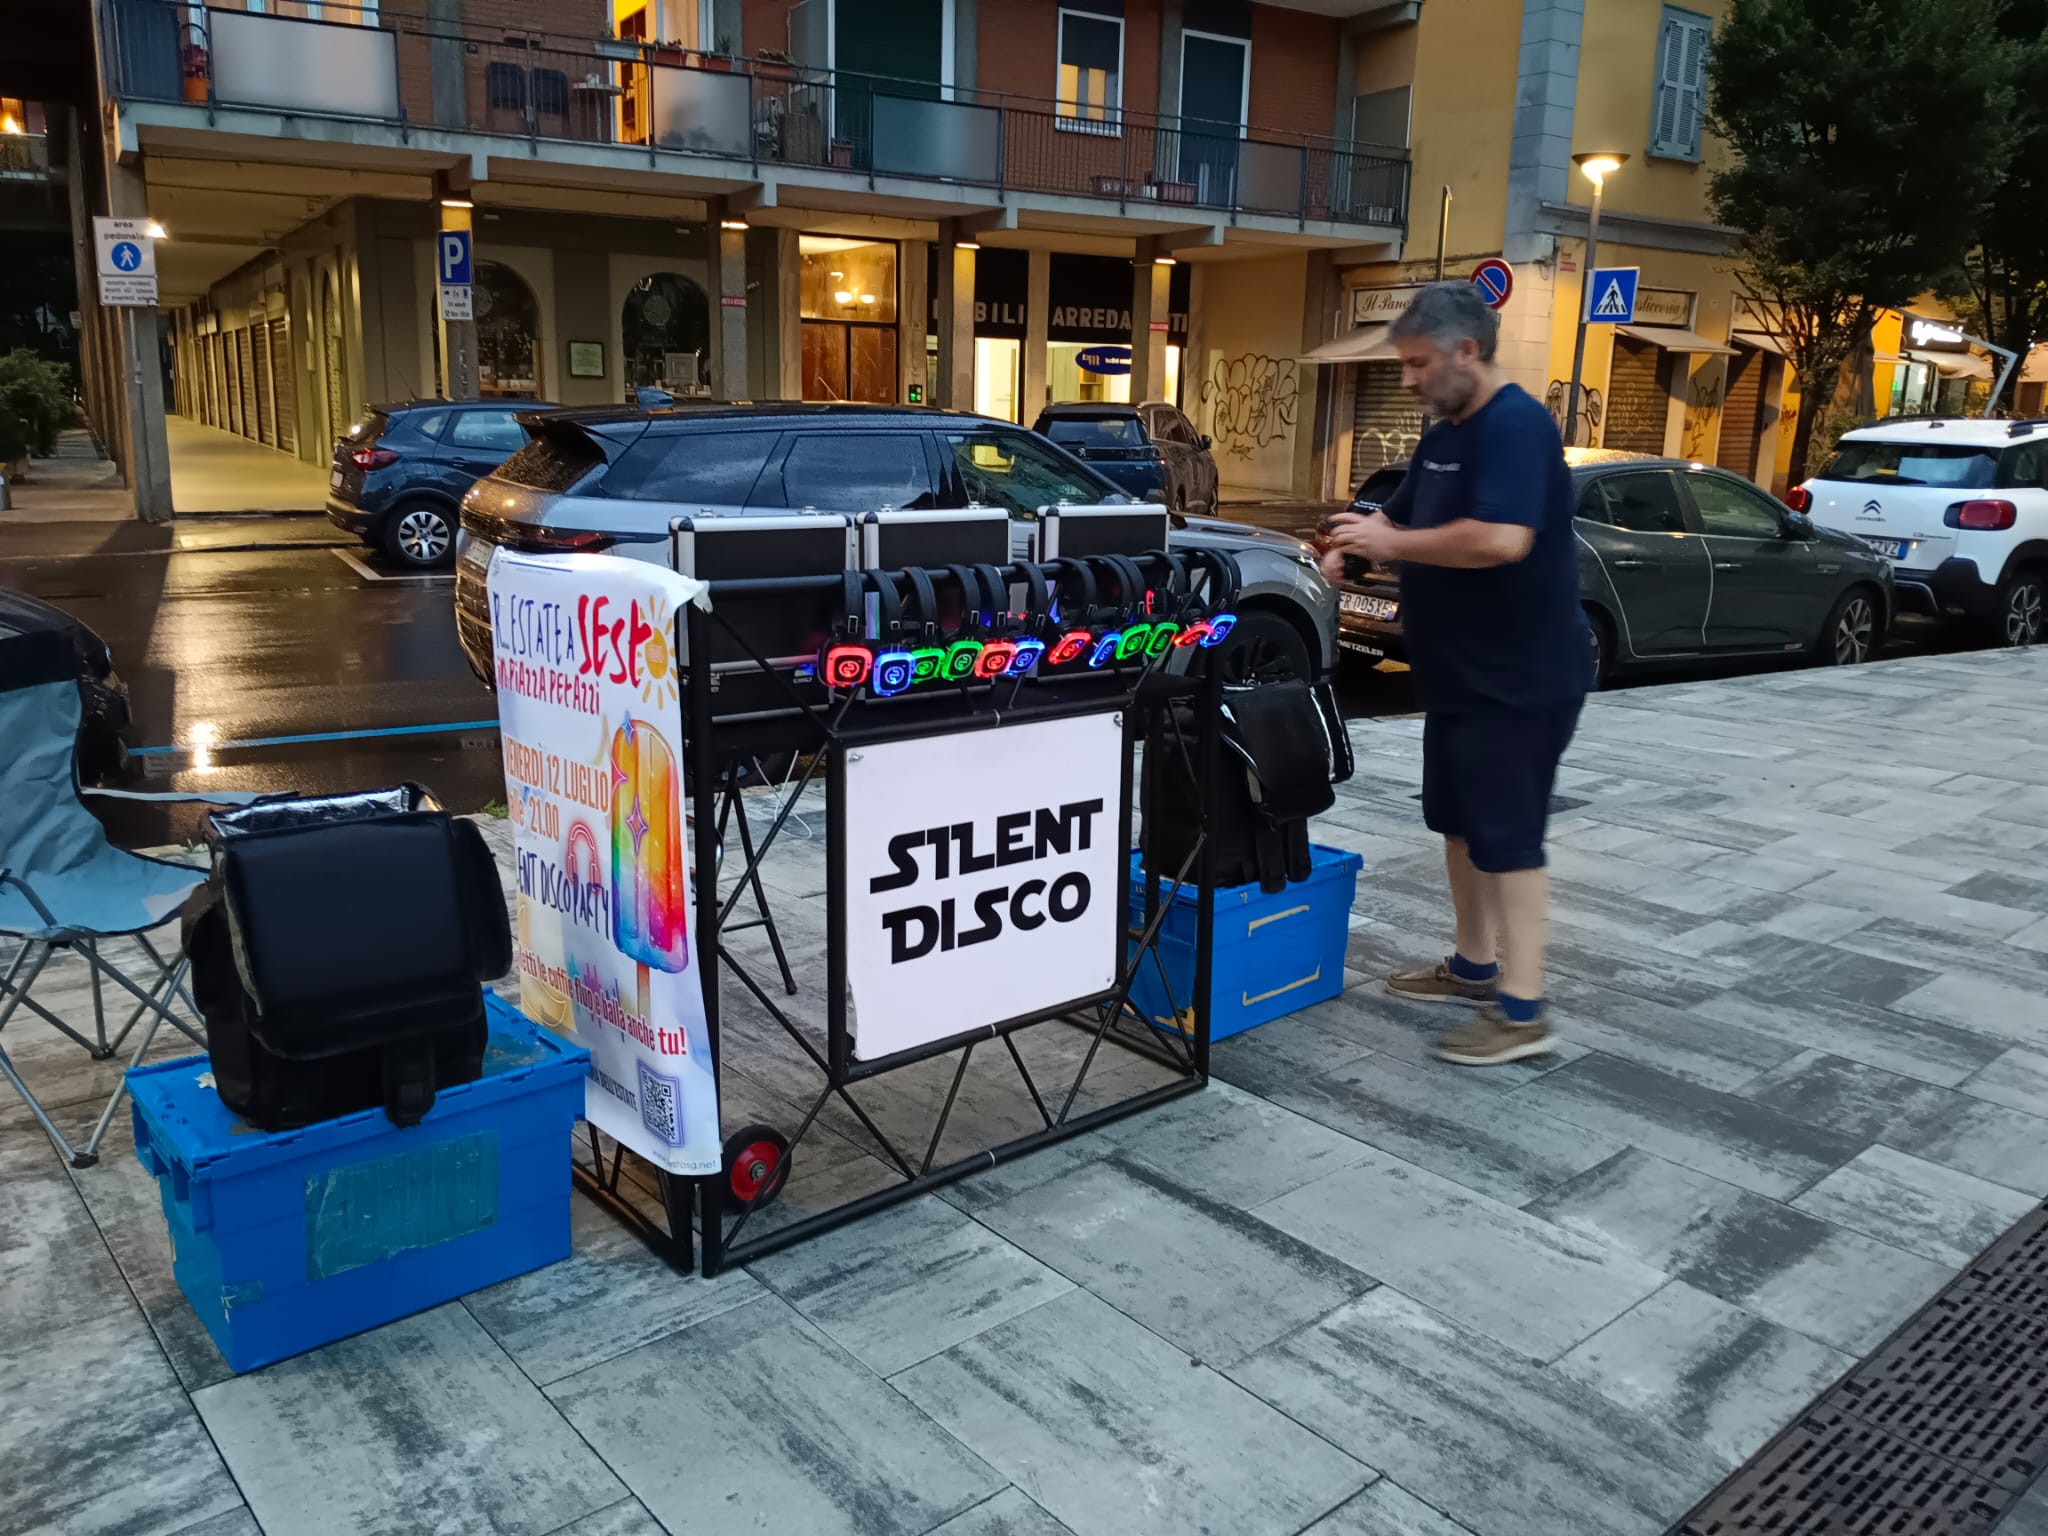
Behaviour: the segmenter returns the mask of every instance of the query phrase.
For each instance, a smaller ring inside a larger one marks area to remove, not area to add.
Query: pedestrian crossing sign
[[[1627,324],[1634,322],[1640,268],[1623,268],[1597,268],[1592,271],[1588,285],[1588,304],[1587,319],[1594,323]]]

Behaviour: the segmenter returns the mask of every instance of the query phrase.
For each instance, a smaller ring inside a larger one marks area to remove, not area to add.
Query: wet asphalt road
[[[176,551],[124,548],[111,539],[46,553],[24,553],[21,540],[0,545],[0,584],[25,590],[72,612],[108,640],[134,705],[135,790],[334,792],[415,780],[456,811],[473,811],[504,797],[492,694],[472,677],[456,640],[451,577],[409,578],[357,546]],[[1409,712],[1414,705],[1405,670],[1391,664],[1368,670],[1352,659],[1340,671],[1339,696],[1347,717],[1368,718]],[[105,813],[119,836],[136,846],[182,841],[196,829],[199,808],[150,806]],[[1889,650],[1901,654],[1959,643],[1941,632],[1909,623]],[[1301,509],[1275,509],[1262,519],[1290,529],[1303,520]]]

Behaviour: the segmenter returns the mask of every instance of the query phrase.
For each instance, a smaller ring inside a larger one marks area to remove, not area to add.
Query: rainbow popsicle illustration
[[[654,728],[629,716],[614,734],[611,749],[612,793],[611,820],[614,943],[625,956],[668,973],[688,968],[685,841],[680,808],[680,777],[671,748]]]

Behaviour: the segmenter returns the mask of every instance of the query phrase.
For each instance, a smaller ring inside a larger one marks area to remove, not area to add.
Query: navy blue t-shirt
[[[1421,529],[1467,519],[1531,527],[1536,537],[1527,557],[1509,565],[1472,570],[1407,563],[1400,565],[1401,621],[1419,700],[1427,711],[1454,711],[1499,706],[1538,710],[1580,701],[1591,682],[1590,639],[1580,597],[1573,519],[1576,497],[1557,427],[1549,413],[1518,386],[1509,383],[1463,423],[1440,421],[1423,434],[1406,477],[1385,509],[1393,520]]]

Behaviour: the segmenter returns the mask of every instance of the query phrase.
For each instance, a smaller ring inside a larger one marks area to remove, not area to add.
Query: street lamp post
[[[1580,314],[1578,320],[1568,399],[1567,446],[1576,442],[1581,417],[1583,364],[1591,306],[1593,302],[1592,281],[1597,258],[1600,221],[1605,179],[1627,160],[1627,154],[1608,152],[1587,152],[1573,155],[1573,160],[1592,183],[1593,191],[1587,242],[1582,261]]]

